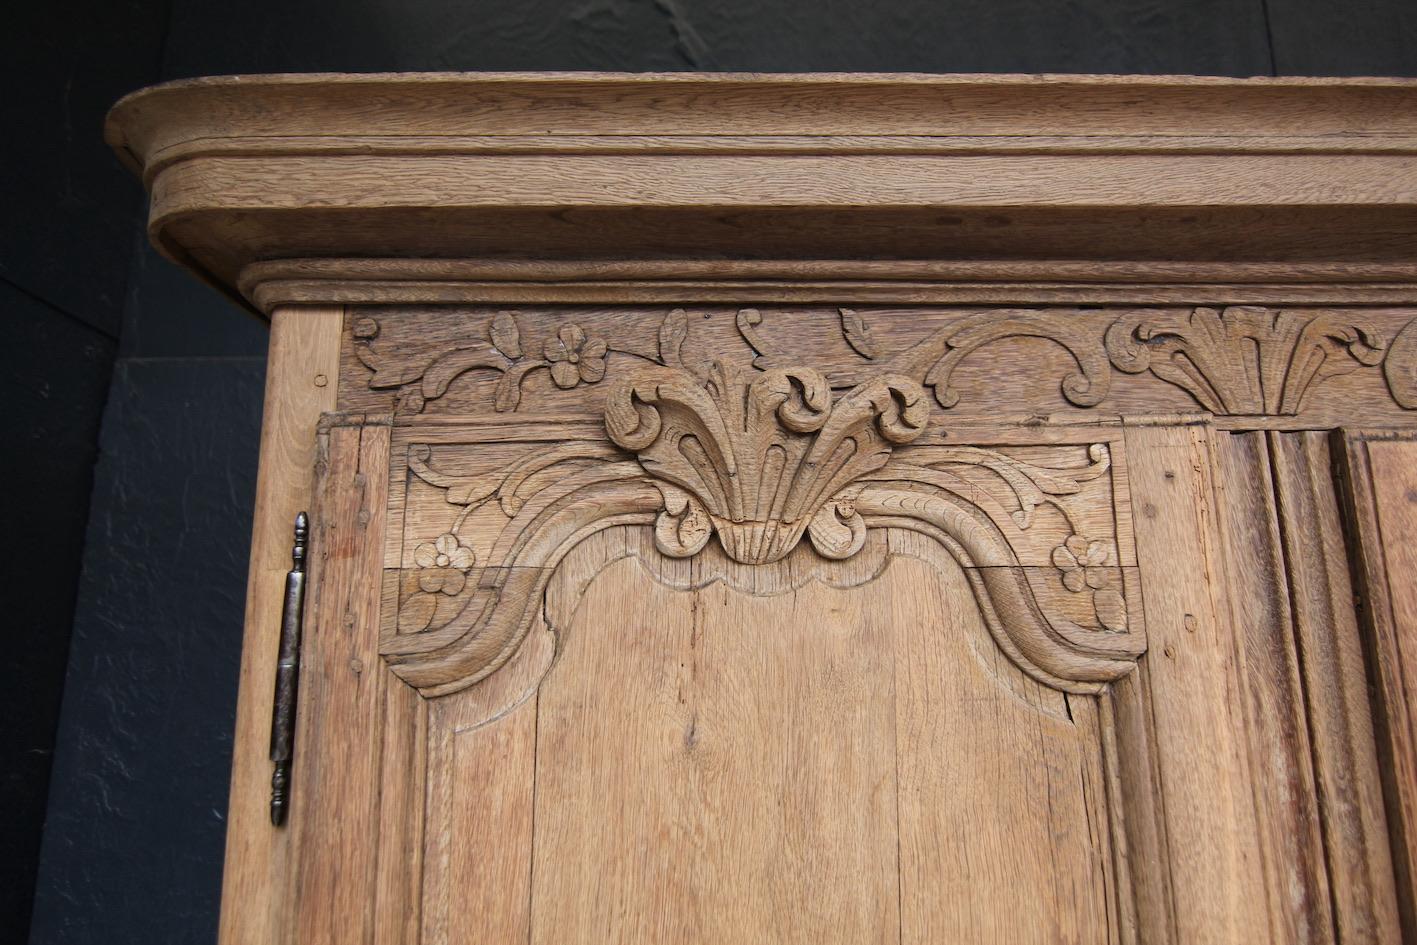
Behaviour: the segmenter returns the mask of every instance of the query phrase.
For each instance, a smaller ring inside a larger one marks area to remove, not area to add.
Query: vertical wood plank
[[[311,596],[302,651],[301,693],[292,794],[292,826],[296,831],[294,896],[296,942],[368,943],[374,931],[381,780],[387,687],[404,685],[386,670],[378,654],[381,569],[388,479],[389,427],[379,425],[333,426],[328,432],[312,534]]]
[[[1269,434],[1291,597],[1291,607],[1305,694],[1317,794],[1322,820],[1337,940],[1341,943],[1385,943],[1399,941],[1397,906],[1364,659],[1326,434],[1314,433]]]
[[[272,313],[236,720],[219,938],[221,945],[282,943],[288,933],[288,880],[290,827],[281,831],[270,825],[268,807],[271,768],[268,758],[273,685],[285,575],[289,567],[294,515],[310,507],[316,451],[316,429],[321,413],[335,408],[343,309],[339,307],[281,308]]]
[[[1417,573],[1417,443],[1409,438],[1386,439],[1354,434],[1346,436],[1341,455],[1341,474],[1355,547],[1359,595],[1370,678],[1373,685],[1379,769],[1382,774],[1399,913],[1405,941],[1417,940],[1417,696],[1417,584],[1412,576]]]
[[[1225,542],[1229,596],[1229,626],[1243,650],[1247,758],[1254,781],[1256,813],[1271,925],[1282,942],[1317,943],[1333,941],[1331,900],[1314,784],[1309,735],[1293,637],[1288,585],[1265,433],[1215,435],[1217,516]]]
[[[1225,562],[1217,542],[1209,428],[1202,426],[1128,426],[1126,430],[1138,560],[1142,578],[1149,640],[1145,680],[1149,686],[1160,801],[1169,859],[1176,938],[1181,942],[1275,942],[1266,906],[1254,809],[1254,792],[1245,745],[1242,683],[1244,664],[1238,639],[1227,615]]]
[[[427,747],[428,705],[416,690],[390,679],[385,685],[383,749],[380,765],[378,810],[376,826],[378,840],[373,945],[411,945],[419,941],[421,894],[423,875],[422,863]],[[381,662],[377,671],[385,671]]]
[[[1114,842],[1119,882],[1119,912],[1123,943],[1173,943],[1176,938],[1170,862],[1162,804],[1157,787],[1160,781],[1154,721],[1149,698],[1150,686],[1147,660],[1140,661],[1136,670],[1113,683],[1102,705],[1102,733],[1110,762],[1109,787],[1112,810],[1122,826],[1122,841]]]

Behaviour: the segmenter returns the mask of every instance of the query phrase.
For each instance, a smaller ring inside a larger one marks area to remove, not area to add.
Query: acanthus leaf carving
[[[1386,347],[1381,335],[1346,312],[1275,310],[1252,306],[1233,306],[1223,309],[1198,307],[1181,316],[1162,312],[1133,312],[1118,319],[1108,329],[1104,341],[1113,366],[1132,375],[1150,371],[1153,375],[1188,392],[1205,410],[1224,415],[1266,414],[1297,415],[1314,388],[1327,379],[1382,362]]]
[[[683,372],[648,374],[613,389],[605,404],[606,428],[611,441],[636,454],[645,472],[682,490],[688,511],[667,507],[663,515],[678,521],[702,509],[728,555],[742,563],[777,561],[793,549],[817,514],[853,480],[886,464],[893,446],[909,442],[923,432],[928,413],[923,390],[912,379],[885,375],[854,388],[833,404],[829,385],[819,372],[804,368],[770,370],[750,378],[715,363],[705,383]],[[824,519],[811,533],[812,540],[822,539],[827,556],[843,557],[838,529]],[[677,554],[679,527],[663,524],[656,530],[677,538],[661,548],[666,554]]]
[[[879,356],[879,347],[869,324],[857,311],[846,308],[839,308],[842,333],[845,339],[853,350],[862,357],[868,360],[876,360]]]

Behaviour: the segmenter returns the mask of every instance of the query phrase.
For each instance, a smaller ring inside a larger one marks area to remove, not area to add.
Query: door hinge
[[[281,826],[285,822],[289,805],[290,775],[294,741],[305,584],[305,563],[308,534],[308,515],[302,511],[295,518],[292,566],[286,577],[278,658],[275,679],[270,746],[270,758],[274,765],[271,784],[270,814],[272,825]]]

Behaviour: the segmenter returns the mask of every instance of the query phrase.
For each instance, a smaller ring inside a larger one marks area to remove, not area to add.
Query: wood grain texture
[[[110,116],[107,139],[150,186],[153,239],[169,254],[234,294],[247,266],[276,260],[507,257],[524,259],[655,258],[1027,260],[1409,262],[1417,212],[1411,82],[972,76],[387,76],[259,77],[177,83],[130,96]],[[355,267],[345,276],[361,287],[370,280]]]
[[[1302,677],[1335,923],[1336,942],[1390,942],[1399,940],[1398,916],[1365,662],[1332,466],[1327,436],[1321,433],[1272,434],[1268,436],[1278,506],[1295,638]]]
[[[480,135],[553,137],[608,136],[735,138],[774,135],[877,137],[886,132],[928,137],[1110,137],[1119,139],[1184,138],[1186,134],[1224,138],[1233,147],[1264,147],[1270,139],[1325,135],[1335,122],[1385,126],[1397,135],[1417,135],[1417,125],[1404,109],[1413,83],[1399,79],[1229,79],[1184,76],[768,74],[746,75],[699,73],[624,74],[484,73],[480,74],[292,75],[185,80],[134,93],[116,106],[106,127],[108,141],[139,164],[147,165],[186,142],[250,129],[257,120],[263,133],[277,138],[404,137],[421,127],[437,127],[438,136]],[[1186,117],[1189,128],[1177,128],[1178,114]]]
[[[504,671],[488,679],[484,684],[431,704],[422,896],[422,943],[528,941],[530,923],[535,770],[538,747],[537,687],[550,666],[557,641],[540,620],[526,644]]]
[[[197,157],[168,168],[153,181],[154,226],[213,208],[254,214],[324,205],[341,210],[419,208],[475,210],[486,207],[620,209],[758,208],[765,206],[808,209],[863,207],[1092,207],[1210,207],[1331,206],[1411,203],[1417,193],[1417,174],[1408,155],[1288,155],[1278,156],[1148,155],[1006,156],[744,156],[447,156],[434,154],[416,160],[373,154],[333,161],[319,157],[272,155],[255,162],[249,158]],[[279,179],[302,181],[300,190],[271,187]]]
[[[290,919],[284,885],[291,866],[288,831],[272,831],[262,794],[267,794],[271,773],[267,753],[285,571],[290,567],[290,533],[296,514],[311,507],[316,427],[321,413],[335,407],[342,310],[337,308],[277,309],[272,318],[247,598],[228,819],[220,937],[223,945],[282,941]]]
[[[1417,534],[1417,464],[1417,447],[1410,434],[1351,432],[1342,438],[1341,465],[1350,532],[1356,548],[1355,573],[1374,703],[1379,770],[1382,774],[1398,904],[1405,938],[1417,936],[1417,788],[1417,711],[1412,694],[1417,691],[1417,599],[1411,579],[1414,569],[1412,534]]]
[[[1353,261],[1340,265],[1318,261],[1294,263],[1076,261],[1063,259],[1041,261],[821,260],[549,260],[533,263],[524,260],[320,259],[257,261],[243,268],[237,289],[263,312],[280,303],[444,304],[626,303],[739,302],[746,298],[759,303],[1034,304],[1184,304],[1208,298],[1239,305],[1409,303],[1417,296],[1417,270],[1409,264]]]
[[[1157,758],[1155,791],[1164,823],[1176,941],[1283,941],[1282,931],[1272,927],[1272,908],[1267,902],[1255,805],[1255,771],[1246,751],[1243,647],[1233,632],[1226,606],[1225,560],[1218,531],[1211,432],[1204,426],[1135,426],[1126,432],[1138,559],[1145,596],[1151,650],[1146,663],[1150,720]]]
[[[1108,941],[1113,884],[1096,713],[1070,716],[1062,696],[1039,687],[1006,663],[988,638],[961,573],[934,542],[902,533],[889,571],[854,592],[810,584],[790,594],[753,595],[716,582],[688,594],[654,586],[633,559],[603,566],[559,631],[559,659],[537,695],[537,774],[532,906],[532,941],[803,941],[848,936],[854,941]],[[625,554],[623,532],[607,532],[584,544],[576,556],[601,560]],[[586,582],[586,571],[569,562],[566,583]]]
[[[296,744],[301,746],[294,765],[291,826],[296,839],[296,866],[292,879],[294,941],[373,941],[376,928],[395,916],[377,909],[378,869],[383,830],[379,830],[385,737],[397,738],[396,722],[386,714],[388,690],[395,686],[378,659],[378,612],[380,604],[380,559],[386,508],[389,429],[385,425],[331,427],[325,434],[312,535],[311,590],[302,651],[302,678]],[[392,907],[402,910],[417,904],[401,899]]]
[[[1331,894],[1315,787],[1311,747],[1292,625],[1292,615],[1266,433],[1215,436],[1217,519],[1224,546],[1231,612],[1222,618],[1243,653],[1245,756],[1250,765],[1270,923],[1280,940],[1288,942],[1328,942],[1332,936]]]

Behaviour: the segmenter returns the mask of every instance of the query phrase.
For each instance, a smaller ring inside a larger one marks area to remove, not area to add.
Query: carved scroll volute
[[[886,375],[861,384],[833,404],[830,387],[820,373],[804,368],[771,370],[747,379],[716,364],[705,383],[681,371],[647,374],[613,389],[606,402],[606,427],[612,442],[637,454],[641,466],[662,486],[666,505],[654,528],[658,547],[666,555],[682,557],[697,553],[715,532],[728,556],[743,563],[765,563],[782,559],[807,532],[817,551],[830,558],[849,557],[864,543],[865,525],[843,491],[855,480],[886,465],[893,447],[914,440],[923,430],[930,410],[922,386],[906,377]]]

